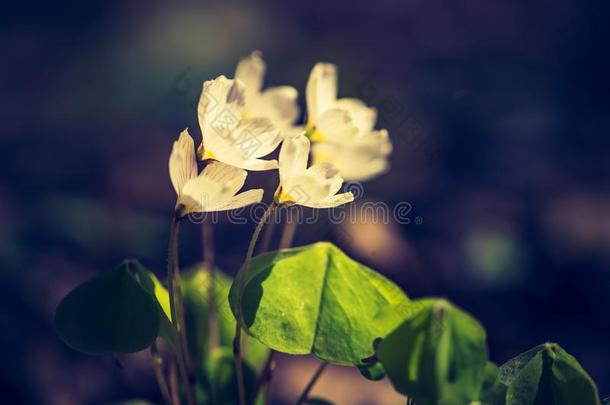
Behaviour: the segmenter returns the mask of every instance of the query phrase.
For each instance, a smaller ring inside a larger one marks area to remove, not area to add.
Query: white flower
[[[239,168],[258,171],[277,168],[277,161],[259,159],[274,151],[281,141],[281,136],[278,129],[273,125],[270,119],[261,117],[248,119],[242,118],[245,102],[245,88],[241,80],[229,80],[224,76],[220,76],[214,80],[205,82],[198,107],[198,116],[202,134],[202,142],[198,150],[199,155],[202,160],[214,159]]]
[[[353,201],[354,197],[351,192],[336,194],[342,186],[343,180],[340,176],[336,167],[329,163],[319,163],[307,168],[308,157],[310,148],[310,141],[303,133],[296,136],[285,137],[280,150],[279,161],[280,186],[275,196],[276,202],[280,204],[296,204],[313,208],[332,208]]]
[[[188,131],[184,129],[178,140],[174,142],[169,161],[169,169],[171,181],[177,195],[176,212],[179,218],[192,213],[231,210],[262,201],[263,189],[255,189],[236,194],[243,185],[247,175],[246,171],[220,162],[213,162],[208,164],[198,176],[197,171],[197,164],[195,156],[194,142]]]
[[[317,63],[312,70],[307,84],[306,95],[308,112],[307,125],[308,136],[314,143],[312,150],[314,163],[331,162],[337,166],[342,176],[348,180],[364,180],[369,179],[386,171],[389,165],[386,157],[391,153],[392,147],[387,130],[374,130],[377,117],[377,110],[369,107],[360,100],[349,98],[337,99],[337,69],[335,65],[326,63]]]
[[[289,131],[294,128],[293,125],[299,116],[300,111],[297,103],[298,93],[294,87],[288,86],[283,86],[273,87],[262,90],[266,66],[260,51],[255,51],[249,56],[240,60],[234,77],[245,85],[245,107],[243,111],[243,117],[246,118],[258,117],[267,118],[278,128],[283,131]]]

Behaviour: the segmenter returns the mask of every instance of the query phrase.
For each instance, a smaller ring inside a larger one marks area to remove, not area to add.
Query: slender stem
[[[163,400],[166,405],[170,405],[172,404],[168,386],[163,373],[163,359],[157,348],[156,341],[154,341],[150,347],[150,351],[152,359],[153,368],[154,374],[162,396]]]
[[[233,344],[234,356],[239,398],[239,405],[246,405],[245,387],[244,386],[241,347],[241,327],[243,315],[242,304],[242,297],[247,279],[250,264],[257,241],[262,230],[266,222],[277,206],[273,201],[269,206],[256,226],[248,247],[245,260],[237,277],[238,283],[237,309],[236,320],[236,327],[235,336]]]
[[[275,368],[275,363],[274,358],[275,350],[270,349],[266,362],[263,368],[254,390],[253,395],[254,402],[258,396],[260,391],[264,387],[266,386],[265,403],[267,403],[269,395],[269,390],[270,384]]]
[[[185,332],[184,311],[183,311],[179,269],[178,250],[177,243],[178,239],[179,219],[174,216],[172,220],[170,231],[170,237],[168,253],[168,283],[170,298],[170,308],[174,327],[177,333],[176,346],[176,357],[178,365],[178,369],[185,388],[188,405],[196,405],[196,400],[194,386],[194,376],[189,366],[189,358]]]
[[[180,401],[178,388],[177,379],[176,360],[174,354],[170,359],[168,374],[170,391],[171,395],[172,405],[180,405]]]
[[[215,299],[216,291],[216,269],[214,265],[214,258],[213,224],[211,221],[212,217],[205,219],[202,225],[202,237],[203,261],[205,269],[209,272],[208,297],[208,305],[209,311],[208,320],[209,348],[210,352],[214,348],[218,347],[219,341],[217,321],[217,311]]]
[[[298,224],[296,220],[288,216],[287,220],[284,226],[279,246],[280,249],[288,248],[292,245],[296,231],[297,226]]]
[[[305,388],[298,400],[297,405],[303,404],[307,399],[311,390],[326,368],[329,363],[327,362],[322,362],[315,372],[311,379]]]
[[[271,218],[271,220],[268,225],[263,234],[261,245],[259,252],[259,253],[263,253],[268,251],[270,247],[276,223],[275,218]]]

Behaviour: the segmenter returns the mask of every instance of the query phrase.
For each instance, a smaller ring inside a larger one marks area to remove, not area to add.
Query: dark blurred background
[[[145,353],[118,359],[83,356],[61,344],[52,329],[52,314],[61,297],[77,283],[118,263],[123,257],[135,257],[163,276],[170,215],[175,199],[166,168],[172,141],[185,126],[199,140],[196,106],[202,82],[223,73],[232,77],[238,59],[260,48],[268,64],[267,85],[291,84],[299,89],[301,102],[309,70],[318,60],[337,63],[340,70],[340,96],[358,97],[379,108],[380,127],[388,129],[395,145],[391,172],[365,184],[362,199],[407,207],[409,224],[347,223],[335,227],[323,221],[298,228],[297,244],[330,239],[352,255],[397,281],[412,297],[445,296],[477,316],[487,328],[492,359],[499,363],[543,341],[556,341],[577,357],[597,382],[602,396],[610,395],[610,212],[609,5],[576,0],[517,2],[512,0],[313,2],[225,2],[214,4],[147,2],[13,2],[2,6],[0,34],[2,52],[0,106],[0,254],[2,303],[0,313],[0,389],[3,404],[100,404],[136,397],[159,400]],[[230,225],[226,220],[215,231],[219,265],[232,275],[237,270],[254,224]],[[185,266],[200,260],[200,228],[188,223],[181,236],[181,261]],[[355,388],[353,375],[335,371],[319,389],[343,404],[341,393]],[[284,379],[288,381],[277,388],[278,403],[303,388],[308,373],[297,374],[286,360]],[[388,394],[363,400],[359,403],[404,403]],[[273,184],[264,175],[250,176],[253,183]]]

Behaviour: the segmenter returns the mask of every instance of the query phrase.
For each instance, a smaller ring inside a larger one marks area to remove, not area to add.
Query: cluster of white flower
[[[237,194],[245,182],[247,170],[258,171],[279,169],[280,183],[274,197],[276,203],[286,205],[296,204],[314,208],[331,208],[353,201],[354,197],[350,192],[338,193],[344,180],[367,180],[386,171],[388,167],[387,159],[392,147],[386,130],[374,130],[378,111],[355,98],[337,98],[337,69],[334,64],[317,63],[312,70],[306,88],[307,117],[303,126],[295,124],[300,115],[297,90],[289,85],[262,89],[266,66],[259,51],[239,61],[234,80],[222,76],[205,82],[198,107],[198,117],[202,135],[202,141],[196,153],[193,139],[186,129],[175,142],[169,161],[170,178],[177,194],[176,213],[180,218],[191,213],[229,210],[260,202],[263,197],[263,189],[250,190]],[[280,145],[279,160],[263,160]],[[197,157],[207,162],[206,167],[198,174]],[[310,150],[313,164],[308,167]]]

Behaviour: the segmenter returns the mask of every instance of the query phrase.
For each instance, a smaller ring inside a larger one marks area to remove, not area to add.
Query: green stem
[[[168,283],[170,298],[170,307],[173,325],[177,333],[176,346],[176,357],[178,365],[178,370],[184,385],[188,405],[196,405],[196,400],[194,386],[194,376],[191,370],[186,339],[183,303],[181,292],[177,243],[178,239],[179,220],[175,215],[172,220],[170,231],[170,237],[168,253]]]
[[[170,393],[172,402],[172,405],[180,405],[180,401],[178,389],[177,378],[176,362],[175,357],[175,353],[170,359],[168,374]]]
[[[274,356],[275,352],[273,349],[270,349],[265,365],[262,370],[261,374],[257,382],[253,395],[255,401],[263,387],[266,387],[265,394],[265,404],[267,404],[269,399],[269,391],[270,384],[275,366]]]
[[[209,349],[210,351],[218,347],[219,341],[219,335],[217,323],[217,311],[215,299],[216,291],[215,280],[216,282],[216,269],[214,265],[214,254],[213,231],[212,217],[206,218],[202,225],[202,237],[203,261],[205,269],[209,272],[208,297],[208,303],[209,313],[208,320],[209,342]]]
[[[250,264],[256,243],[263,228],[266,222],[277,206],[275,202],[272,202],[267,209],[260,220],[255,229],[249,244],[244,262],[240,271],[236,279],[238,283],[237,312],[236,317],[236,330],[233,345],[238,391],[240,405],[245,405],[246,397],[243,376],[241,345],[241,326],[243,317],[242,302],[242,297],[247,279]]]
[[[311,390],[326,368],[329,363],[327,362],[322,362],[315,372],[311,379],[305,388],[298,400],[297,405],[303,404],[307,399]]]
[[[153,367],[154,374],[162,396],[163,400],[166,405],[170,405],[172,404],[168,386],[163,373],[163,359],[157,348],[156,341],[154,341],[150,347],[150,351],[152,359]]]

